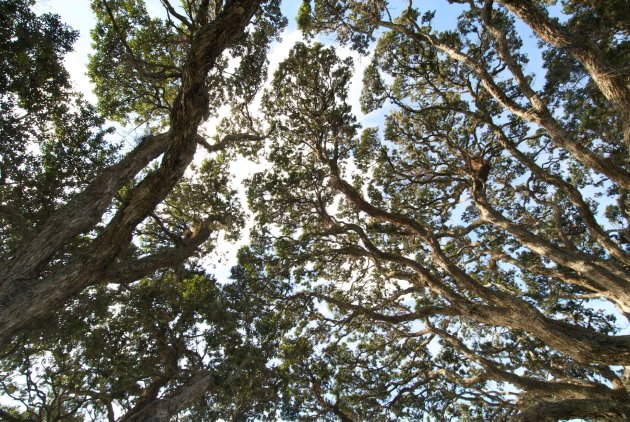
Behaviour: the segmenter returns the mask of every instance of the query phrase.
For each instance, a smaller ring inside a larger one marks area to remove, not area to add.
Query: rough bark
[[[182,72],[180,88],[170,114],[170,127],[167,133],[158,137],[158,142],[147,139],[124,160],[108,169],[91,185],[43,224],[37,235],[23,245],[10,265],[0,275],[0,345],[8,342],[12,333],[34,320],[50,313],[61,303],[91,284],[101,281],[122,250],[129,245],[134,230],[166,196],[179,180],[194,156],[198,139],[198,128],[207,113],[209,102],[206,81],[208,72],[225,49],[237,40],[262,2],[258,0],[238,1],[227,1],[215,20],[203,23],[193,39],[191,50]],[[80,256],[75,257],[68,265],[52,274],[41,276],[38,271],[70,238],[88,230],[101,220],[115,192],[149,162],[164,153],[159,168],[143,179],[129,194],[127,199],[102,232]]]
[[[630,90],[628,86],[627,72],[622,69],[618,69],[611,65],[603,53],[587,34],[576,33],[568,30],[556,21],[551,19],[547,14],[531,1],[527,0],[498,0],[504,6],[529,26],[540,39],[556,47],[565,49],[582,64],[602,93],[616,109],[622,118],[624,133],[624,140],[630,152]]]
[[[174,394],[161,399],[157,399],[149,403],[141,409],[129,413],[122,418],[120,422],[169,422],[178,411],[182,409],[187,405],[203,396],[209,389],[215,385],[215,380],[209,371],[201,370]]]
[[[553,402],[539,402],[527,408],[513,419],[517,422],[541,422],[562,420],[576,418],[592,418],[603,421],[616,421],[618,422],[630,420],[630,407],[624,398],[620,400],[606,399],[572,399]]]
[[[601,384],[588,382],[546,381],[530,377],[518,375],[512,372],[502,369],[501,365],[474,352],[468,348],[462,340],[454,336],[427,323],[429,331],[438,335],[465,356],[478,364],[489,374],[491,379],[500,380],[510,383],[522,389],[531,395],[539,396],[543,395],[552,396],[557,399],[578,400],[587,400],[596,399],[604,401],[628,400],[628,395],[623,389],[612,389]]]
[[[486,197],[479,189],[473,189],[473,196],[482,219],[493,224],[511,234],[524,246],[540,255],[548,258],[560,265],[572,269],[582,276],[604,287],[608,293],[608,297],[626,311],[630,309],[630,290],[627,276],[623,270],[618,268],[612,263],[598,262],[593,258],[576,251],[568,251],[554,245],[549,242],[538,237],[518,224],[513,222],[506,218],[488,204]]]
[[[66,243],[77,235],[90,230],[103,218],[103,214],[120,188],[130,181],[141,170],[151,161],[155,159],[164,152],[168,144],[169,133],[144,137],[137,147],[118,163],[111,166],[107,169],[80,193],[55,212],[38,227],[34,231],[18,248],[13,258],[6,267],[0,270],[0,289],[4,289],[6,284],[36,276],[40,267]]]
[[[520,162],[528,167],[531,172],[541,179],[557,187],[566,194],[569,199],[579,212],[590,233],[595,239],[599,245],[606,249],[611,255],[625,265],[630,265],[630,255],[624,251],[607,235],[602,227],[597,221],[590,208],[583,198],[579,190],[573,185],[567,182],[560,177],[549,173],[542,168],[532,159],[517,148],[497,125],[492,120],[489,116],[484,116],[484,120],[489,126],[503,147],[513,155]]]

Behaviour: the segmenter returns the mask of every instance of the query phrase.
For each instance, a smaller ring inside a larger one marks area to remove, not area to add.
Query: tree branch
[[[479,77],[484,88],[491,95],[503,106],[515,115],[545,128],[555,143],[569,152],[579,161],[590,168],[606,176],[626,189],[630,189],[630,173],[617,166],[612,166],[609,161],[601,158],[580,144],[575,142],[568,133],[553,117],[547,110],[526,109],[518,105],[506,95],[496,83],[487,70],[468,56],[440,41],[434,36],[425,32],[414,22],[415,30],[408,29],[405,25],[382,21],[379,25],[403,34],[420,43],[427,43],[446,54],[454,60],[464,65],[472,71]]]
[[[127,183],[142,169],[151,161],[164,152],[169,141],[169,132],[158,135],[152,135],[144,137],[137,147],[122,160],[106,169],[80,193],[75,196],[66,204],[53,213],[39,226],[35,228],[34,234],[24,241],[17,249],[11,262],[0,270],[0,292],[8,283],[12,283],[26,279],[36,277],[41,265],[53,256],[63,245],[76,236],[89,230],[101,220],[103,214],[120,188]],[[6,304],[0,294],[0,308]]]
[[[582,63],[604,96],[610,101],[620,114],[623,123],[625,144],[630,153],[630,90],[627,84],[627,71],[618,69],[611,65],[604,54],[598,47],[592,39],[568,30],[560,24],[552,19],[534,3],[529,0],[496,0],[517,16],[531,28],[540,39],[554,46],[565,50]]]

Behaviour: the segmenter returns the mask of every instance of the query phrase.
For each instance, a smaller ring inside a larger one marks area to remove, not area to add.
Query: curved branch
[[[192,30],[193,26],[193,25],[186,17],[181,14],[177,12],[170,2],[169,0],[160,0],[162,4],[166,9],[168,13],[176,18],[182,23],[190,30]]]
[[[344,310],[350,311],[354,314],[362,315],[372,320],[386,322],[392,324],[414,321],[430,316],[439,315],[447,315],[454,316],[461,314],[454,309],[449,307],[437,306],[426,306],[409,313],[389,315],[378,312],[373,309],[367,308],[363,306],[352,304],[342,300],[326,295],[318,293],[313,293],[309,295],[335,305]]]
[[[569,134],[546,109],[526,109],[518,105],[503,92],[485,68],[463,53],[438,40],[435,36],[422,31],[415,22],[411,22],[416,28],[415,32],[404,25],[383,21],[379,25],[397,32],[405,34],[410,38],[420,43],[427,43],[441,51],[456,61],[464,65],[476,74],[481,80],[483,86],[489,94],[493,96],[501,105],[515,115],[523,119],[537,124],[546,129],[554,143],[568,151],[579,161],[590,168],[606,176],[622,187],[630,190],[630,174],[617,166],[612,165],[609,161],[599,157],[590,150],[573,140]]]
[[[562,352],[574,358],[576,361],[589,364],[598,363],[606,365],[615,364],[624,365],[630,363],[630,336],[608,336],[586,328],[547,318],[532,305],[509,294],[487,288],[478,283],[446,256],[437,241],[426,228],[409,218],[382,210],[367,202],[355,188],[340,177],[336,163],[329,162],[332,186],[339,191],[360,210],[373,218],[412,228],[429,246],[435,262],[465,288],[472,292],[475,296],[488,300],[493,306],[483,305],[469,301],[433,277],[429,270],[416,261],[381,251],[374,245],[360,227],[348,224],[346,230],[353,230],[360,236],[368,250],[364,254],[371,254],[376,258],[399,263],[415,270],[424,284],[453,303],[453,307],[459,310],[462,315],[477,321],[493,325],[522,329]],[[593,266],[588,262],[580,262],[584,265]],[[504,224],[512,224],[504,218]],[[605,270],[596,266],[597,271]]]
[[[490,205],[482,189],[473,189],[473,198],[482,218],[514,236],[521,244],[538,254],[551,260],[558,264],[571,269],[581,275],[606,288],[610,293],[611,299],[625,310],[630,310],[630,294],[629,281],[625,272],[615,268],[611,263],[600,262],[593,257],[584,254],[578,251],[569,251],[556,246],[532,233],[525,228],[505,217]]]
[[[540,39],[556,47],[564,49],[575,58],[580,61],[602,93],[619,112],[623,122],[625,144],[630,152],[630,91],[627,80],[627,71],[618,69],[611,65],[604,54],[598,47],[593,40],[583,35],[568,31],[565,27],[550,18],[546,13],[530,0],[496,0],[517,16],[531,28]]]
[[[212,153],[224,150],[227,147],[231,144],[237,144],[241,142],[259,142],[264,140],[268,138],[268,135],[262,135],[247,133],[234,133],[225,135],[222,139],[217,142],[211,145],[203,136],[199,135],[197,137],[197,143],[205,148],[207,152]]]

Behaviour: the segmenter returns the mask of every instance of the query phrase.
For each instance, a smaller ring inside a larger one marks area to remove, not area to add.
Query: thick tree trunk
[[[627,365],[630,361],[630,336],[608,336],[583,327],[547,318],[532,306],[517,298],[513,298],[502,307],[490,307],[472,305],[462,313],[474,320],[491,325],[523,330],[551,347],[584,364],[619,365]]]
[[[162,154],[168,145],[169,133],[145,137],[137,147],[118,163],[109,167],[81,192],[58,210],[39,226],[35,228],[35,232],[22,242],[14,256],[5,268],[0,269],[0,291],[5,288],[5,284],[19,280],[25,280],[36,277],[41,266],[72,238],[93,228],[102,218],[105,211],[111,204],[112,200],[119,189],[131,180],[150,162]]]
[[[159,399],[155,399],[147,403],[141,401],[127,414],[122,417],[120,422],[168,422],[172,420],[178,412],[218,387],[216,380],[209,370],[205,369],[199,369],[189,381],[173,393],[165,397]],[[245,358],[225,380],[220,384],[224,386],[232,385],[239,379],[250,362],[250,358]],[[151,397],[155,397],[159,391],[155,390]]]
[[[578,399],[549,402],[539,402],[527,408],[521,413],[514,418],[514,422],[542,422],[553,421],[577,418],[592,418],[599,421],[613,421],[617,422],[626,421],[630,421],[630,405],[627,401],[626,397],[619,400],[585,399]]]
[[[574,400],[583,401],[598,400],[603,402],[626,403],[630,398],[625,390],[618,386],[612,389],[602,384],[587,382],[571,382],[571,380],[546,381],[533,377],[518,375],[511,371],[507,371],[497,362],[480,355],[473,351],[458,337],[436,327],[429,325],[428,330],[433,333],[438,335],[472,361],[480,365],[487,374],[487,378],[504,381],[524,390],[529,394],[539,397],[553,397],[555,403],[564,400]]]
[[[196,234],[178,247],[165,249],[155,254],[140,258],[132,258],[117,260],[108,264],[98,254],[94,256],[78,257],[64,266],[62,270],[45,277],[29,281],[22,281],[7,285],[1,292],[0,297],[4,301],[0,307],[0,344],[10,343],[11,335],[26,325],[46,315],[63,304],[68,298],[78,293],[85,288],[96,283],[128,283],[150,275],[159,269],[181,265],[211,234],[209,227],[205,224]]]
[[[12,263],[0,273],[0,346],[10,340],[10,335],[35,319],[50,314],[64,301],[88,286],[103,280],[120,253],[130,244],[134,230],[166,196],[179,180],[194,157],[198,136],[198,128],[207,113],[209,102],[206,83],[207,74],[225,49],[240,37],[263,0],[232,1],[227,1],[218,17],[199,28],[194,38],[189,56],[182,73],[181,86],[171,111],[170,128],[166,134],[146,140],[136,150],[120,163],[111,167],[83,192],[44,223],[38,233],[21,248]],[[66,242],[78,234],[89,230],[101,220],[115,193],[150,161],[164,152],[160,167],[145,178],[129,194],[126,203],[120,208],[101,234],[93,241],[81,255],[76,257],[65,267],[42,277],[39,270]]]

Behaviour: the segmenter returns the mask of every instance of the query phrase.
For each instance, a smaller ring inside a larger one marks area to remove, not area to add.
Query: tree
[[[3,394],[20,407],[0,406],[2,420],[82,420],[167,421],[177,417],[192,420],[225,418],[242,419],[265,413],[274,395],[272,358],[280,327],[273,311],[247,291],[241,274],[235,272],[233,282],[220,284],[190,259],[213,252],[219,232],[228,239],[238,238],[245,221],[228,173],[234,152],[249,153],[264,139],[247,108],[265,78],[267,48],[284,24],[277,2],[185,2],[177,9],[166,0],[163,18],[150,17],[142,1],[93,1],[98,24],[92,33],[97,46],[89,69],[96,84],[100,113],[72,92],[62,61],[77,35],[52,14],[38,16],[30,10],[34,1],[0,1],[2,21],[2,143],[0,220],[3,240],[0,290],[1,348],[0,383]],[[121,121],[146,122],[148,134],[123,156],[109,138],[102,116]],[[219,124],[214,144],[203,136],[202,123],[221,106],[230,106],[233,114]],[[200,166],[191,164],[198,143],[210,153]],[[234,71],[226,72],[231,59]]]
[[[0,411],[19,420],[65,421],[70,420],[144,421],[197,420],[242,420],[263,415],[274,402],[277,376],[270,360],[274,355],[282,324],[275,312],[248,290],[245,268],[235,269],[234,282],[221,284],[200,270],[180,272],[166,271],[130,285],[102,286],[83,292],[70,302],[67,309],[33,330],[22,332],[2,358],[0,384],[4,394],[22,407]]]
[[[275,394],[274,366],[271,361],[283,326],[274,309],[247,288],[246,268],[234,269],[233,281],[220,283],[196,265],[190,264],[163,269],[137,281],[136,274],[120,273],[107,285],[98,284],[83,291],[46,319],[20,331],[0,354],[0,389],[17,406],[0,408],[0,416],[14,420],[44,420],[168,421],[177,417],[189,420],[241,419],[265,413]],[[234,199],[236,192],[230,188],[226,160],[208,160],[195,173],[194,181],[185,176],[162,204],[161,217],[144,228],[142,236],[134,241],[143,254],[153,254],[170,241],[168,227],[175,227],[194,218],[211,218],[209,213],[220,214],[222,222],[231,222],[222,228],[227,238],[239,236],[242,224],[242,212]],[[214,242],[206,242],[200,253],[213,253]]]
[[[91,285],[138,280],[164,268],[181,266],[213,234],[236,223],[228,214],[205,203],[202,208],[181,214],[167,203],[187,191],[181,180],[200,143],[213,154],[243,142],[252,143],[264,139],[246,108],[264,79],[266,50],[284,24],[277,1],[185,1],[179,8],[164,0],[164,17],[150,17],[142,1],[95,0],[92,4],[99,23],[93,33],[97,49],[89,67],[99,95],[99,108],[105,117],[148,122],[148,132],[125,156],[113,157],[97,125],[103,123],[88,107],[53,122],[52,109],[61,107],[67,97],[67,76],[60,62],[63,53],[68,51],[76,34],[63,26],[55,15],[35,16],[28,8],[33,1],[2,1],[6,50],[11,53],[3,60],[3,107],[8,111],[3,140],[3,190],[12,190],[14,197],[2,193],[3,231],[10,240],[4,243],[0,276],[0,344],[6,345],[19,330],[60,308],[63,303]],[[214,144],[203,137],[202,123],[221,105],[232,105],[233,116],[219,127]],[[26,179],[31,179],[35,195],[45,196],[46,207],[38,205],[24,221],[16,212],[25,201],[18,196]],[[146,231],[160,231],[161,242],[146,250],[137,249],[134,240]],[[43,141],[39,147],[36,129],[52,138],[49,158]],[[224,71],[230,57],[241,57],[231,75]],[[42,152],[29,158],[27,145],[36,145]],[[50,180],[47,185],[34,178],[39,171]],[[34,110],[45,116],[36,121]]]
[[[250,179],[249,200],[257,215],[259,241],[269,263],[267,271],[294,288],[288,295],[307,318],[285,342],[285,366],[298,380],[290,388],[293,403],[305,418],[312,412],[333,419],[417,417],[421,415],[476,420],[555,420],[563,417],[620,420],[630,417],[628,378],[630,336],[616,334],[630,307],[628,229],[628,89],[623,68],[628,62],[626,29],[615,13],[602,14],[587,4],[565,3],[566,23],[551,17],[543,1],[455,2],[462,11],[456,29],[441,32],[432,27],[434,12],[422,12],[410,2],[397,16],[386,2],[325,1],[304,2],[298,22],[309,31],[330,31],[362,52],[378,34],[374,55],[365,72],[362,102],[365,111],[388,110],[382,134],[375,128],[360,129],[345,99],[352,68],[323,45],[297,45],[279,69],[262,103],[267,117],[276,127],[267,157],[273,168]],[[544,84],[527,74],[525,57],[516,24],[518,18],[541,39],[545,62]]]
[[[627,27],[622,1],[563,3],[563,19],[552,18],[548,2],[522,0],[451,1],[460,13],[456,30],[436,30],[433,14],[409,3],[397,11],[385,1],[320,0],[303,3],[298,21],[308,33],[330,32],[362,53],[379,37],[364,76],[363,110],[387,112],[383,128],[360,128],[346,100],[353,64],[320,44],[296,44],[261,100],[266,122],[256,119],[248,108],[264,81],[266,51],[284,24],[277,1],[163,1],[163,16],[150,16],[141,0],[94,0],[96,49],[89,68],[99,98],[98,113],[70,91],[61,60],[76,35],[52,15],[35,16],[28,0],[3,0],[2,7],[1,155],[0,387],[22,407],[0,406],[0,417],[11,421],[104,419],[129,421],[282,418],[292,420],[379,420],[383,419],[550,420],[565,418],[624,420],[630,417],[630,336],[619,334],[622,319],[630,316],[628,193],[629,100]],[[192,259],[213,250],[217,234],[237,237],[245,220],[226,171],[233,152],[253,153],[266,138],[265,158],[273,166],[248,181],[248,199],[257,219],[253,243],[241,252],[230,282],[219,283]],[[147,134],[124,156],[108,142],[103,117],[146,126]],[[538,79],[528,73],[522,26],[539,37],[545,67]],[[223,105],[232,109],[210,142],[201,125]],[[211,153],[200,166],[191,165],[198,143]]]

